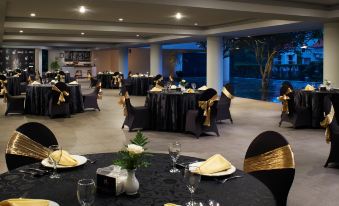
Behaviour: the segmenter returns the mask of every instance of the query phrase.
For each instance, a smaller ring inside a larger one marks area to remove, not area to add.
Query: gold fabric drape
[[[205,126],[210,126],[210,122],[211,108],[216,100],[217,102],[218,100],[218,95],[214,95],[212,98],[206,101],[199,101],[198,104],[200,108],[204,110],[204,114],[203,115],[205,116],[205,120],[203,124]]]
[[[29,138],[25,135],[17,131],[15,131],[9,141],[6,150],[6,154],[12,154],[16,155],[25,156],[37,159],[42,159],[40,160],[47,158],[49,154],[49,149],[38,143]]]
[[[334,111],[333,105],[331,108],[331,111],[325,118],[320,124],[323,128],[326,128],[325,133],[326,143],[330,143],[331,141],[331,134],[330,127],[329,127],[332,121],[335,114],[334,112],[331,112]]]
[[[69,93],[65,91],[61,91],[59,88],[54,85],[52,86],[52,90],[56,91],[60,93],[57,104],[59,105],[63,102],[65,102],[65,96],[69,96]]]
[[[129,96],[127,91],[124,96],[121,96],[118,102],[118,104],[122,106],[123,108],[123,113],[125,117],[126,115],[127,117],[128,113],[126,105],[126,99],[129,99]]]
[[[226,95],[225,96],[229,98],[229,99],[233,99],[235,97],[224,87],[223,86],[222,93]]]
[[[295,164],[293,152],[292,151],[290,145],[286,145],[262,154],[245,159],[244,164],[244,171],[248,173],[254,172],[256,171],[271,170],[280,169],[295,168]]]
[[[1,89],[0,91],[0,95],[1,95],[5,96],[3,98],[3,102],[6,103],[7,103],[7,92],[8,94],[6,86],[7,82],[7,80],[0,80],[0,82],[3,88],[0,88]]]
[[[291,88],[288,88],[288,89],[285,94],[282,94],[284,95],[278,97],[278,100],[281,101],[283,106],[282,107],[282,112],[286,112],[285,113],[289,112],[288,104],[288,100],[290,99],[287,95],[292,92]]]

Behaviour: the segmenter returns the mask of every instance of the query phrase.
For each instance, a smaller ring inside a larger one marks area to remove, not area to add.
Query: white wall
[[[339,51],[339,23],[326,23],[324,26],[324,59],[323,64],[324,62],[323,71],[323,76],[324,80],[329,80],[331,81],[333,86],[335,87],[339,87],[339,55],[338,57]]]
[[[60,53],[64,53],[64,50],[48,50],[48,67],[50,70],[50,65],[52,61],[55,61],[55,57],[56,58],[60,59],[58,60],[61,67],[62,66],[64,65],[64,58],[60,58]]]

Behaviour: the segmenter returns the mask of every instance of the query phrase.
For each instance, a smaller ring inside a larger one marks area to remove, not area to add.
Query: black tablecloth
[[[113,78],[114,78],[113,74],[97,74],[97,78],[101,83],[101,87],[104,88],[110,89],[113,88],[113,82],[114,84]]]
[[[172,92],[149,92],[146,98],[145,106],[149,108],[150,114],[151,115],[150,122],[150,130],[170,131],[183,132],[185,129],[186,112],[189,110],[198,108],[198,101],[199,93],[195,93],[189,94],[190,93]]]
[[[96,169],[110,165],[117,154],[96,154],[87,156],[92,160],[96,160],[95,164],[87,163],[81,167],[60,171],[62,179],[51,179],[47,176],[36,178],[26,174],[20,173],[16,170],[0,175],[0,200],[19,197],[49,199],[58,203],[62,206],[79,205],[76,194],[77,186],[77,180],[85,178],[91,178],[96,179]],[[131,197],[124,195],[118,196],[97,194],[94,206],[108,206],[112,205],[123,206],[162,206],[166,203],[170,202],[183,205],[190,197],[189,193],[183,181],[182,173],[173,175],[168,172],[170,168],[170,157],[166,154],[155,154],[150,158],[151,166],[147,168],[138,169],[136,175],[140,184],[139,196]],[[276,205],[273,196],[267,187],[250,175],[246,174],[241,171],[237,170],[235,174],[245,176],[222,184],[218,183],[212,179],[202,179],[194,198],[200,201],[206,201],[211,198],[221,203],[221,205],[238,206],[244,205],[259,206],[271,206]],[[195,158],[187,157],[180,157],[179,161],[191,161]],[[21,170],[30,167],[38,167],[39,164],[22,167]]]
[[[9,93],[10,94],[14,96],[16,95],[20,95],[21,94],[20,89],[20,82],[21,78],[19,77],[11,76],[13,77],[7,77],[7,89]]]
[[[25,109],[26,114],[45,115],[49,115],[49,100],[52,89],[52,85],[34,85],[36,86],[29,85],[26,92]],[[82,99],[81,85],[67,85],[70,89],[70,111],[72,114],[75,113],[84,112],[83,97]]]
[[[329,96],[331,98],[332,95],[339,95],[339,92],[331,91],[308,91],[302,90],[301,93],[302,96],[300,102],[301,106],[302,106],[309,109],[310,112],[311,110],[312,121],[312,125],[310,125],[311,127],[316,128],[320,128],[320,122],[323,121],[324,117],[324,100],[325,96]],[[295,104],[299,104],[298,102]]]
[[[151,84],[152,84],[153,78],[151,77],[130,77],[129,79],[125,80],[126,84],[128,84],[127,88],[130,95],[140,96],[144,96],[148,94],[147,93]]]

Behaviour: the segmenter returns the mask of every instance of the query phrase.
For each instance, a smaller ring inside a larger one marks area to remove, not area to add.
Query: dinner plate
[[[209,176],[213,177],[224,176],[233,174],[236,170],[236,168],[232,165],[231,164],[231,168],[227,170],[215,173],[209,174],[202,174],[202,176]],[[198,167],[203,163],[204,163],[204,161],[200,162],[196,162],[189,165],[191,171],[192,166],[193,167],[195,168]]]
[[[61,206],[59,204],[53,201],[49,201],[49,206]]]
[[[86,163],[87,162],[87,158],[83,156],[79,155],[70,155],[75,159],[75,161],[76,159],[78,164],[74,166],[69,166],[57,165],[57,168],[68,168],[77,167]],[[49,162],[49,158],[46,158],[41,161],[41,164],[46,167],[53,168],[53,164]]]

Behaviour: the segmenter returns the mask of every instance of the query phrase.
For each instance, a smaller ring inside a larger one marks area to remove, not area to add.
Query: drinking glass
[[[177,166],[175,166],[178,159],[180,155],[181,148],[181,144],[178,142],[174,142],[176,143],[171,143],[169,146],[169,154],[172,161],[173,165],[172,169],[170,169],[170,173],[180,173],[180,170],[175,167]]]
[[[196,84],[195,83],[191,83],[191,86],[194,91],[196,88]]]
[[[197,206],[204,205],[200,202],[195,202],[193,196],[200,183],[201,177],[199,170],[199,168],[197,167],[189,166],[189,165],[185,167],[184,180],[185,183],[190,193],[191,197],[190,201],[189,201],[184,205],[189,206]]]
[[[49,147],[49,163],[50,161],[53,165],[53,172],[50,176],[50,178],[55,179],[60,178],[60,174],[57,173],[57,166],[61,158],[62,153],[62,148],[58,145],[52,145],[50,146]],[[58,157],[52,158],[51,154],[55,151],[57,151],[60,150],[61,152],[60,151],[60,156]]]
[[[95,200],[95,196],[96,188],[95,183],[93,179],[82,179],[78,181],[77,190],[77,197],[79,202],[81,206],[92,206]]]

